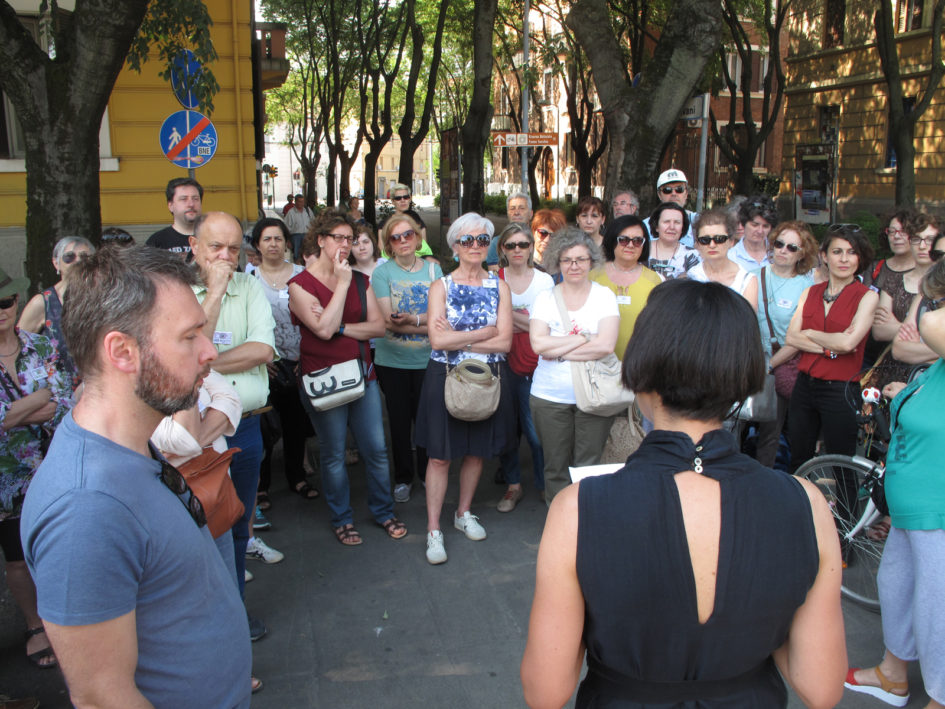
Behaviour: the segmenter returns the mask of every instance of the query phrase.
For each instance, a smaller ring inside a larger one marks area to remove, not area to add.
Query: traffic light
[[[270,168],[271,172],[270,173],[273,178],[277,177],[278,173],[278,169],[275,165]]]

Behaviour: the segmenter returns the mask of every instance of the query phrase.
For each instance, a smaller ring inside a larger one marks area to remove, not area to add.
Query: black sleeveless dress
[[[797,480],[764,467],[738,451],[732,434],[717,429],[695,444],[686,434],[653,430],[619,473],[584,480],[580,483],[577,572],[586,605],[584,639],[589,670],[579,689],[576,708],[646,709],[740,709],[786,707],[788,694],[770,655],[786,639],[795,611],[803,602],[818,572],[819,556],[809,498]],[[720,482],[721,520],[717,583],[713,613],[703,626],[698,620],[695,584],[674,474],[696,468],[700,461],[703,474]]]

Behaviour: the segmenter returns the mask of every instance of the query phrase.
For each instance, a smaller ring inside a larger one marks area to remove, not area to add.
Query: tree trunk
[[[336,166],[336,153],[330,147],[329,152],[329,161],[326,172],[326,205],[331,206],[335,206],[335,196],[336,192],[335,188]]]
[[[472,211],[482,213],[484,208],[484,153],[489,137],[493,108],[491,104],[491,80],[493,61],[493,33],[498,0],[475,0],[473,38],[474,46],[474,67],[473,90],[468,114],[461,130],[463,192],[460,209],[464,213]]]
[[[673,3],[653,55],[638,85],[631,87],[625,65],[624,55],[611,29],[612,25],[606,0],[580,0],[573,7],[566,22],[576,35],[590,61],[609,135],[622,151],[620,164],[609,166],[606,193],[611,194],[617,184],[627,185],[639,195],[643,213],[657,203],[655,187],[661,149],[681,110],[701,76],[708,60],[718,48],[721,40],[721,6],[717,0],[677,0]]]
[[[904,119],[902,128],[894,132],[891,130],[892,141],[896,156],[895,205],[914,205],[916,200],[915,161],[915,123]]]
[[[365,220],[371,224],[376,224],[376,169],[380,150],[375,151],[373,147],[366,155],[364,159],[364,178],[363,182],[364,196],[362,202],[362,209]]]

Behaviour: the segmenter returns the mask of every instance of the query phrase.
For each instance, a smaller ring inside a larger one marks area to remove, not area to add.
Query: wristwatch
[[[344,334],[344,332],[345,326],[343,322],[339,327],[338,334]]]

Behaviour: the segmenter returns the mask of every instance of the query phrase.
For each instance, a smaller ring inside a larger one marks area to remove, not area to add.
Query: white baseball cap
[[[657,189],[668,183],[681,182],[688,184],[685,174],[680,170],[673,168],[660,174],[656,185]]]

